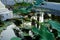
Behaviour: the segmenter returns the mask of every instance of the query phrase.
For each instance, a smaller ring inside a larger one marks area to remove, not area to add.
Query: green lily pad
[[[32,31],[36,34],[40,35],[41,39],[40,37],[40,40],[55,40],[55,38],[53,34],[49,32],[46,26],[42,25],[41,26],[40,31],[38,28],[34,27],[33,26]]]
[[[14,38],[11,38],[11,40],[21,40],[21,38],[16,37],[12,37]]]
[[[60,38],[59,34],[60,36],[60,23],[57,22],[52,20],[49,20],[48,22],[51,26],[52,28],[57,30],[58,31],[58,35]]]
[[[27,14],[31,11],[30,10],[26,10],[26,8],[23,8],[19,9],[13,9],[13,13],[18,13],[23,14]]]
[[[42,25],[40,30],[40,34],[42,38],[40,39],[43,40],[55,40],[55,38],[53,34],[49,32],[46,26]]]
[[[60,23],[57,22],[52,20],[49,20],[48,22],[52,27],[53,28],[59,31],[60,31]]]
[[[39,34],[39,32],[38,28],[34,27],[33,26],[32,30],[35,34]]]

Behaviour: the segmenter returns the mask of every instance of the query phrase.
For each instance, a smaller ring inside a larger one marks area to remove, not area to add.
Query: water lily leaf
[[[40,4],[44,2],[44,0],[38,0],[40,1],[36,0],[35,1],[34,5],[37,5],[35,6],[40,5],[42,5]]]
[[[15,37],[11,38],[11,40],[20,40],[22,39],[18,37]]]
[[[31,11],[30,10],[26,10],[26,8],[21,8],[19,9],[13,9],[13,13],[16,13],[27,14]]]
[[[47,27],[43,25],[42,24],[40,31],[41,34],[40,35],[42,36],[41,40],[55,40],[54,35],[48,31]]]
[[[60,31],[60,23],[57,22],[52,20],[49,20],[48,22],[52,27],[53,28],[59,31]]]
[[[38,28],[34,27],[33,26],[32,31],[36,34],[40,35],[41,39],[40,37],[40,40],[55,40],[54,35],[48,31],[47,27],[46,27],[43,25],[41,25],[40,31]]]
[[[39,34],[39,32],[38,28],[34,27],[33,26],[32,30],[35,34]]]
[[[48,22],[51,26],[52,28],[57,30],[59,35],[58,36],[60,35],[60,23],[57,22],[52,20],[49,20]]]

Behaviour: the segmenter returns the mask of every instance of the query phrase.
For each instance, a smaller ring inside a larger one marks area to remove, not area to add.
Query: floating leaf
[[[22,39],[18,37],[15,37],[11,38],[11,40],[20,40]]]
[[[46,27],[43,25],[41,25],[40,31],[38,28],[34,27],[33,26],[32,31],[36,34],[40,35],[41,39],[40,37],[40,40],[55,40],[54,35],[48,31],[47,27]]]
[[[59,35],[58,36],[60,35],[60,23],[57,22],[52,20],[49,20],[48,22],[51,26],[52,28],[57,30]]]
[[[48,31],[47,27],[43,25],[42,24],[40,31],[41,34],[40,35],[42,36],[41,40],[55,40],[54,35]]]

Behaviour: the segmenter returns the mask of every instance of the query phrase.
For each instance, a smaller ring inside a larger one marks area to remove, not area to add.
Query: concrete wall
[[[4,3],[5,5],[14,5],[17,2],[17,3],[20,3],[23,2],[23,0],[1,0],[3,4]],[[24,2],[27,2],[27,3],[32,3],[34,0],[24,0]],[[15,2],[15,1],[17,1]]]
[[[6,5],[14,5],[15,3],[15,1],[13,0],[1,0],[2,3]]]

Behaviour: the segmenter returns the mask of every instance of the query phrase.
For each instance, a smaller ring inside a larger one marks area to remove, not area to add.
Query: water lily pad
[[[52,20],[49,20],[48,22],[51,26],[52,28],[57,30],[58,31],[58,35],[60,38],[59,34],[60,36],[60,23],[57,22]]]
[[[11,40],[21,40],[21,38],[16,37],[12,37],[14,38],[11,38]]]

